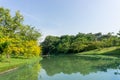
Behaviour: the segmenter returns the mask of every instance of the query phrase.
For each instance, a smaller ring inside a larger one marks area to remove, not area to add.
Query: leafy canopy
[[[29,25],[27,25],[23,24],[24,18],[20,13],[21,12],[17,11],[14,16],[11,16],[10,11],[11,10],[7,9],[0,7],[0,54],[2,55],[6,55],[7,57],[14,56],[18,56],[16,57],[20,56],[27,57],[35,56],[39,56],[41,51],[41,46],[39,46],[37,41],[40,36],[41,38],[41,33],[33,27],[32,27]]]

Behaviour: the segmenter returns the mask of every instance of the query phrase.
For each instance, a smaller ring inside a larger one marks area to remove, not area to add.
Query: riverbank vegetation
[[[0,60],[2,60],[2,58],[7,57],[5,58],[10,58],[11,56],[14,57],[19,57],[19,56],[27,58],[30,57],[35,56],[39,56],[41,51],[40,46],[39,46],[37,41],[38,39],[41,35],[42,34],[38,32],[35,28],[28,25],[24,25],[23,23],[24,19],[22,15],[21,15],[19,11],[16,12],[14,16],[11,16],[10,11],[9,9],[0,8]]]
[[[10,57],[9,62],[5,61],[0,62],[0,75],[2,71],[3,74],[5,70],[6,72],[7,70],[16,68],[24,65],[25,64],[30,64],[35,62],[41,59],[39,57],[35,57],[33,58],[24,59],[20,58],[11,58]]]
[[[110,48],[97,49],[83,52],[76,54],[77,55],[120,55],[120,47],[108,47]]]
[[[6,73],[0,75],[0,80],[37,80],[38,78],[38,72],[40,71],[41,67],[41,66],[38,59],[36,58],[34,58],[30,59],[26,60],[28,59],[25,60],[21,59],[16,59],[12,60],[14,64],[15,61],[17,64],[17,60],[19,64],[21,61],[21,63],[17,69],[15,70],[10,71]],[[22,63],[22,67],[21,65]]]
[[[77,53],[81,54],[79,53],[92,50],[96,50],[94,49],[98,50],[98,51],[97,55],[98,54],[101,52],[99,51],[103,49],[103,51],[108,48],[111,47],[115,47],[113,46],[119,47],[120,45],[120,31],[116,34],[118,35],[116,35],[111,32],[110,32],[106,34],[102,34],[101,32],[97,33],[86,33],[88,34],[83,33],[79,33],[76,35],[64,35],[59,37],[57,36],[47,36],[44,41],[45,42],[42,42],[43,51],[43,55],[47,55],[51,54],[53,55],[66,54]],[[120,53],[120,49],[118,47],[117,52],[119,51]],[[114,51],[114,48],[113,49]]]
[[[41,51],[41,47],[38,43],[38,38],[41,37],[41,33],[36,29],[33,27],[32,26],[23,24],[24,18],[20,13],[18,10],[15,14],[16,15],[11,15],[9,9],[7,9],[0,7],[0,71],[4,71],[4,70],[12,68],[17,66],[18,65],[25,63],[27,62],[25,61],[32,61],[28,59],[30,59],[34,57],[40,57]]]

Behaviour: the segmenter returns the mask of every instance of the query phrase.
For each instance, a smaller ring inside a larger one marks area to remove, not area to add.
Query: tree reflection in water
[[[41,62],[42,68],[43,68],[40,73],[39,76],[41,76],[41,78],[48,77],[54,77],[58,75],[65,78],[65,75],[69,75],[69,77],[73,75],[74,75],[73,77],[77,76],[75,77],[77,77],[78,74],[80,78],[80,76],[84,76],[83,77],[93,74],[96,75],[101,74],[99,73],[104,72],[106,75],[109,74],[112,76],[111,74],[117,75],[120,73],[116,70],[118,70],[118,66],[120,65],[120,60],[116,58],[95,57],[91,57],[79,56],[80,57],[76,56],[78,57],[74,56],[56,56],[58,57],[54,56],[56,57],[51,57],[43,59]],[[49,79],[50,80],[57,80],[55,79]],[[47,79],[43,79],[43,80],[47,80]],[[103,75],[102,73],[101,75]],[[97,77],[99,76],[95,76]],[[114,76],[113,78],[115,78]],[[70,80],[72,80],[71,78]]]

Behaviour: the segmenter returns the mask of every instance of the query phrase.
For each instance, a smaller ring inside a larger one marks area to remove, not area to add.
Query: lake
[[[0,75],[0,80],[120,80],[120,59],[116,58],[117,57],[100,56],[91,57],[85,56],[55,56],[50,57],[47,57],[43,58],[43,60],[39,63],[35,63],[30,65],[26,65],[16,70],[12,71],[11,72]]]

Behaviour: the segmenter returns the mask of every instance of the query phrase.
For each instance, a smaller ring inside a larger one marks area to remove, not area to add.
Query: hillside
[[[79,53],[76,55],[120,55],[120,47],[111,47],[107,48],[104,48],[92,50],[84,52]]]

